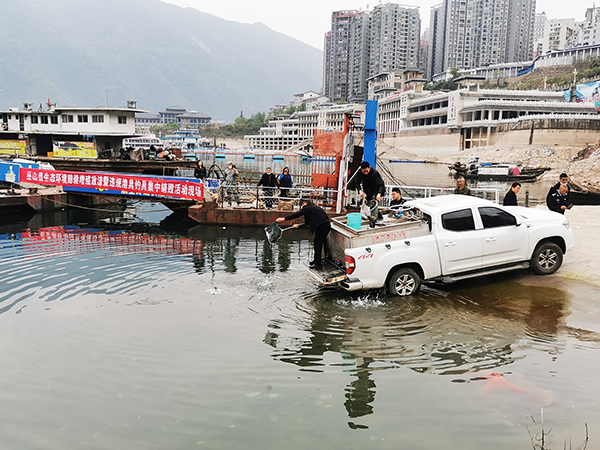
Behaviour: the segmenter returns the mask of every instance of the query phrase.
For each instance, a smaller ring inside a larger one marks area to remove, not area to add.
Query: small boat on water
[[[578,190],[572,188],[569,192],[568,196],[569,202],[574,205],[600,205],[600,192],[594,192],[586,190]]]
[[[465,164],[458,162],[448,166],[450,170],[455,172],[457,176],[462,176],[469,179],[509,181],[534,181],[547,171],[552,169],[548,167],[522,167],[516,163],[480,163],[477,157],[470,160]]]

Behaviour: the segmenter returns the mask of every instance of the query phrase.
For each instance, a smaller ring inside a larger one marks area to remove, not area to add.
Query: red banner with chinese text
[[[189,180],[183,178],[157,177],[105,173],[79,172],[35,169],[20,167],[20,182],[45,185],[87,189],[94,189],[109,193],[125,195],[143,195],[196,200],[203,200],[203,183],[199,181]]]
[[[44,242],[43,256],[48,257],[64,255],[65,251],[81,253],[99,248],[106,249],[117,252],[123,252],[141,254],[161,252],[168,253],[187,254],[197,256],[202,253],[203,244],[201,240],[186,238],[177,238],[160,235],[152,235],[119,231],[113,232],[91,229],[76,229],[67,230],[62,227],[47,227],[35,231],[26,230],[21,233],[23,240],[23,248],[28,249],[34,249],[38,242]]]

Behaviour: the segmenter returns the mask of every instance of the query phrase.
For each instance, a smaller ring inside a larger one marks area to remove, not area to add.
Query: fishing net
[[[375,200],[371,200],[367,202],[363,201],[360,211],[362,216],[366,219],[369,220],[371,228],[375,227],[375,223],[379,218],[379,203]]]
[[[280,239],[283,233],[283,231],[280,227],[277,222],[273,222],[268,226],[264,228],[267,239],[269,242],[273,243]]]

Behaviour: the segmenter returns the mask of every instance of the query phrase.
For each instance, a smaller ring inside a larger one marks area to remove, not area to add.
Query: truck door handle
[[[456,243],[452,241],[448,241],[450,242],[446,242],[445,241],[444,246],[448,247],[452,247],[456,245]]]
[[[491,242],[496,241],[496,237],[488,237],[490,238],[486,238],[485,241],[487,242]]]

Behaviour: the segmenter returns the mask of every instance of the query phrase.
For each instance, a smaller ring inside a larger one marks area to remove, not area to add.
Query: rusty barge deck
[[[298,209],[293,211],[273,209],[259,209],[241,206],[241,207],[217,207],[201,204],[188,207],[188,216],[192,219],[200,224],[206,225],[239,226],[255,227],[266,226],[272,223],[279,217],[284,217],[298,211]],[[344,215],[345,213],[338,214],[333,210],[325,210],[330,218],[337,216]],[[302,222],[302,218],[299,218],[296,223]]]

